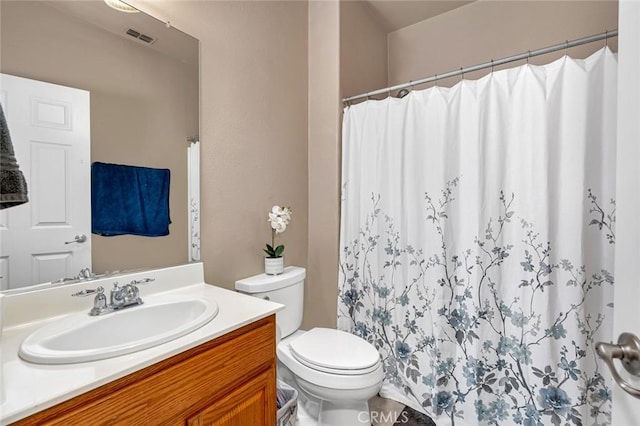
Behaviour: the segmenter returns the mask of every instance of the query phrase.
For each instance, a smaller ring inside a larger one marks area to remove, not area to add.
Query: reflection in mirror
[[[198,41],[191,37],[143,13],[123,13],[110,8],[102,1],[4,1],[0,2],[0,71],[3,75],[0,101],[4,107],[18,163],[25,172],[29,190],[30,203],[0,211],[0,290],[19,288],[39,283],[87,275],[86,267],[94,274],[177,265],[188,262],[192,248],[189,231],[188,170],[188,140],[198,135]],[[171,222],[168,235],[163,237],[145,237],[128,235],[109,237],[91,234],[90,220],[75,227],[75,209],[91,210],[88,164],[94,162],[122,164],[170,170],[169,202]],[[86,159],[72,155],[69,146],[74,146],[43,130],[69,134],[76,123],[71,101],[64,97],[58,99],[48,92],[29,95],[22,108],[13,108],[9,84],[4,81],[16,77],[19,82],[49,83],[48,88],[64,86],[87,98],[87,136],[82,136],[89,152]],[[52,231],[48,237],[40,237],[13,230],[12,225],[20,221],[24,222],[24,228]],[[10,263],[7,253],[25,246],[28,254],[20,263]],[[55,165],[62,164],[72,169],[77,163],[85,167],[77,177]],[[36,129],[33,134],[23,134],[20,119]],[[84,195],[72,196],[73,186],[85,187]],[[80,259],[87,252],[86,260],[74,265],[70,260],[77,254]],[[53,247],[44,249],[40,245],[46,239]],[[22,271],[20,278],[12,279],[12,272]]]

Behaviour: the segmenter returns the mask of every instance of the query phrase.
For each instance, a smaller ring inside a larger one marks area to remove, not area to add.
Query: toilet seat
[[[311,331],[307,332],[298,331],[293,335],[283,339],[277,346],[277,358],[285,366],[297,377],[313,384],[339,390],[355,390],[378,385],[382,382],[384,375],[382,363],[378,354],[378,360],[372,367],[358,370],[354,370],[351,374],[345,374],[344,370],[321,371],[317,365],[310,366],[302,362],[292,353],[291,344]],[[367,345],[370,343],[363,342]]]
[[[314,328],[293,341],[289,345],[291,355],[298,361],[308,367],[316,370],[332,374],[347,375],[359,375],[368,373],[377,370],[380,359],[379,353],[372,345],[360,338],[349,333],[335,329],[319,328]]]

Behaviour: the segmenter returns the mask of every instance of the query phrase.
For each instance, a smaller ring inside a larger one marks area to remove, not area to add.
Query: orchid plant
[[[271,245],[266,244],[266,249],[263,249],[268,258],[281,258],[285,248],[284,245],[279,245],[275,248],[275,236],[284,232],[291,219],[292,211],[290,207],[282,207],[277,205],[272,207],[271,211],[269,212],[268,217],[271,227]]]

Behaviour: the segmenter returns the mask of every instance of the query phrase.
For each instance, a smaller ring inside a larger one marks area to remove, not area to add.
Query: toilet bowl
[[[309,418],[317,420],[317,424],[325,426],[369,425],[368,400],[379,392],[383,377],[382,363],[375,348],[362,339],[342,331],[320,328],[316,328],[307,332],[299,331],[293,335],[282,340],[277,346],[277,355],[279,363],[279,374],[286,381],[287,377],[294,380],[294,385],[304,397],[301,403],[301,417],[306,414]]]
[[[237,281],[236,290],[258,297],[265,298],[285,305],[285,309],[276,314],[276,323],[283,336],[277,345],[278,377],[299,391],[298,409],[300,426],[336,426],[369,425],[368,400],[379,392],[383,378],[383,369],[379,354],[374,346],[357,336],[336,329],[317,328],[307,331],[298,330],[302,320],[303,285],[306,272],[304,268],[288,267],[282,275],[274,276],[264,274]]]

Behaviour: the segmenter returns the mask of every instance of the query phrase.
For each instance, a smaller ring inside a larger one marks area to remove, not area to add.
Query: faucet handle
[[[92,278],[93,276],[93,274],[89,268],[85,268],[81,269],[78,275],[78,278],[81,279],[85,279]]]
[[[144,278],[140,280],[132,280],[129,285],[133,285],[133,286],[141,284],[145,284],[150,282],[155,281],[155,278]]]
[[[96,293],[103,294],[105,289],[101,286],[97,287],[99,288],[93,289],[85,289],[81,291],[72,294],[71,296],[76,297],[85,297]]]

